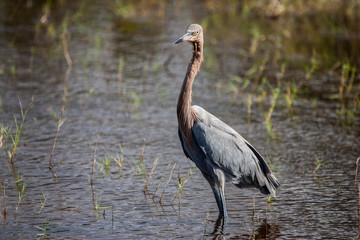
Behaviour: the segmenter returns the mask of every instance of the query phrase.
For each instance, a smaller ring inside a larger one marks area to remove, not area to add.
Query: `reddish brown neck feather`
[[[191,105],[192,95],[192,86],[196,75],[200,68],[201,63],[203,59],[203,52],[202,50],[203,46],[203,42],[193,42],[193,55],[188,67],[183,83],[178,100],[177,107],[177,114],[180,131],[184,140],[186,144],[192,152],[191,146],[192,136],[192,128],[197,117],[196,112],[192,109]]]

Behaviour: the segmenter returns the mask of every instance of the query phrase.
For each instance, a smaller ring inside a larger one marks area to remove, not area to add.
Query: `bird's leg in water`
[[[217,202],[218,207],[221,215],[222,215],[223,219],[229,218],[228,217],[227,210],[226,211],[226,206],[225,197],[223,189],[222,190],[220,186],[220,188],[216,186],[212,186],[212,188],[215,198]]]

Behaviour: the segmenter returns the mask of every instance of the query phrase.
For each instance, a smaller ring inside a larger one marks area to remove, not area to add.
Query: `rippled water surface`
[[[276,18],[262,15],[247,2],[235,6],[204,1],[200,3],[165,1],[141,1],[137,4],[118,1],[0,1],[0,121],[2,128],[0,159],[0,239],[110,239],[167,238],[214,239],[218,238],[249,239],[355,239],[359,232],[358,208],[360,200],[355,179],[356,159],[360,157],[359,80],[360,39],[359,16],[352,12],[314,10],[299,16],[290,11]],[[268,204],[267,198],[250,189],[242,190],[230,185],[226,185],[226,198],[230,219],[225,229],[217,222],[218,210],[210,188],[200,173],[183,154],[177,134],[176,101],[191,53],[190,45],[173,45],[191,22],[201,23],[205,30],[205,61],[194,85],[193,103],[201,106],[225,121],[252,143],[267,159],[282,185],[277,197]],[[34,100],[28,109],[12,163],[8,160],[14,146],[17,125],[20,129],[22,115],[33,95]],[[54,178],[49,168],[50,157],[58,179]],[[144,192],[155,159],[158,163]],[[355,9],[359,8],[358,1],[351,1]],[[179,181],[185,183],[179,195]],[[63,107],[62,122],[58,118]],[[267,116],[271,116],[269,125],[266,121]]]

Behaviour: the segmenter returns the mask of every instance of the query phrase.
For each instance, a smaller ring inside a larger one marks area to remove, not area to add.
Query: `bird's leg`
[[[228,214],[227,214],[225,198],[224,191],[222,189],[217,186],[212,186],[212,189],[218,206],[220,213],[224,219],[228,218]]]
[[[220,195],[223,206],[223,218],[226,220],[228,217],[228,215],[226,207],[225,195],[223,189],[220,188]]]

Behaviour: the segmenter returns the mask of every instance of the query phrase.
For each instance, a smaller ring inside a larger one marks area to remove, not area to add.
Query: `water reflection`
[[[219,216],[217,220],[214,222],[213,229],[211,232],[206,232],[204,233],[204,237],[211,239],[225,239],[229,237],[231,239],[247,238],[256,239],[277,239],[281,236],[280,231],[280,227],[275,223],[271,223],[273,224],[268,223],[266,219],[263,219],[260,224],[255,224],[253,221],[252,226],[253,224],[252,229],[248,229],[248,231],[240,235],[238,231],[237,234],[233,235],[229,234],[226,229],[228,223],[224,223],[221,217]]]

